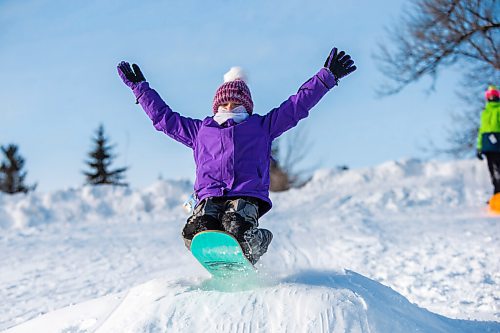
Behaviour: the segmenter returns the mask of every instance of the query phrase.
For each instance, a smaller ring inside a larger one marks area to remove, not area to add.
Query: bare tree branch
[[[381,84],[377,92],[381,97],[398,93],[407,86],[425,77],[432,78],[430,90],[434,90],[436,79],[440,70],[451,65],[460,69],[464,75],[457,92],[458,99],[463,105],[451,114],[450,128],[446,128],[448,148],[436,148],[434,144],[429,144],[436,154],[445,154],[458,157],[470,155],[475,145],[480,112],[484,104],[483,92],[489,84],[497,84],[500,80],[500,59],[498,48],[500,38],[500,5],[499,0],[417,0],[405,10],[399,22],[389,29],[390,46],[380,43],[375,58],[379,63],[379,68],[388,80]]]
[[[303,186],[309,181],[311,170],[307,169],[300,169],[297,167],[307,160],[307,156],[310,151],[310,142],[305,131],[301,128],[293,130],[293,133],[287,134],[283,139],[281,138],[273,143],[273,148],[270,172],[271,181],[270,190],[274,192],[284,191],[289,189]],[[310,168],[315,168],[315,165]]]
[[[405,12],[401,21],[390,30],[390,37],[395,48],[391,49],[380,43],[376,57],[380,64],[380,69],[389,80],[377,92],[382,96],[396,94],[410,84],[428,75],[435,79],[439,69],[460,62],[485,62],[500,71],[500,61],[495,41],[498,37],[500,25],[498,17],[498,0],[473,1],[469,0],[421,0],[414,3],[410,11]]]

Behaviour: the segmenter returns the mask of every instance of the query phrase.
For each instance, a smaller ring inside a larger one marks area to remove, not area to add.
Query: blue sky
[[[381,99],[376,97],[375,88],[384,80],[373,58],[377,42],[387,40],[386,26],[396,23],[407,1],[398,0],[376,1],[268,1],[264,0],[246,1],[119,1],[5,0],[0,3],[0,62],[2,70],[0,93],[0,144],[16,143],[27,162],[28,183],[37,182],[42,191],[83,185],[86,155],[92,148],[91,138],[100,123],[104,125],[118,156],[114,167],[128,166],[127,179],[134,188],[152,184],[160,175],[166,179],[193,178],[194,166],[191,151],[154,129],[140,107],[134,104],[133,95],[116,74],[116,64],[122,60],[138,63],[150,83],[174,110],[190,117],[203,118],[211,113],[213,94],[222,81],[223,74],[233,65],[243,66],[248,75],[256,113],[264,114],[281,103],[322,66],[332,46],[347,50],[359,68],[354,74],[342,80],[312,111],[310,116],[298,127],[309,139],[308,165],[324,168],[346,165],[352,168],[370,166],[389,160],[425,156],[420,148],[432,140],[438,145],[443,144],[450,111],[459,106],[455,100],[454,87],[460,76],[451,70],[442,73],[437,82],[436,91],[428,94],[429,79],[412,85],[399,94]]]

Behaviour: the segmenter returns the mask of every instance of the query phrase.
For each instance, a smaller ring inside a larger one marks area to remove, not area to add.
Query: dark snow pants
[[[487,159],[488,167],[490,174],[491,181],[494,188],[494,194],[499,193],[500,193],[500,153],[492,152],[489,152],[485,153]]]
[[[186,247],[190,249],[191,242],[194,236],[201,231],[210,230],[219,230],[224,231],[234,236],[240,244],[246,257],[254,264],[266,251],[272,239],[272,233],[268,230],[258,228],[259,208],[257,199],[249,197],[236,198],[212,197],[203,200],[196,206],[192,214],[188,219],[182,233]]]

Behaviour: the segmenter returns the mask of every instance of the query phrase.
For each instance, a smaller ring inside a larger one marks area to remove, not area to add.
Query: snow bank
[[[374,212],[386,211],[393,212],[406,212],[417,209],[426,208],[442,210],[442,207],[453,208],[462,208],[466,206],[476,206],[479,198],[486,200],[488,196],[484,191],[490,188],[486,166],[473,160],[444,162],[425,162],[415,159],[409,159],[400,161],[391,161],[375,167],[356,170],[321,170],[315,173],[311,182],[300,190],[300,196],[309,202],[320,202],[333,198],[340,198],[338,206],[342,205],[342,209],[354,209],[361,206],[366,210]]]
[[[108,186],[85,186],[81,188],[58,191],[50,193],[39,193],[19,194],[12,196],[0,194],[0,228],[8,229],[10,228],[19,230],[54,223],[78,223],[88,221],[117,221],[125,219],[139,221],[145,217],[160,211],[167,211],[178,208],[188,197],[193,185],[188,181],[159,181],[151,186],[142,190],[133,191],[129,188]]]
[[[486,189],[490,187],[487,173],[484,165],[475,161],[445,162],[429,162],[425,163],[415,159],[391,161],[372,168],[342,171],[336,170],[321,170],[316,172],[311,181],[303,189],[293,190],[283,195],[275,195],[276,206],[284,209],[301,204],[320,205],[325,202],[336,201],[336,207],[355,210],[362,206],[364,210],[373,212],[388,211],[395,212],[413,210],[424,207],[441,210],[443,205],[450,208],[461,208],[477,204],[478,199],[486,201],[488,197]],[[128,188],[107,186],[97,187],[86,186],[81,188],[45,193],[20,194],[12,196],[0,194],[0,228],[9,229],[21,229],[53,223],[76,223],[89,220],[102,220],[111,221],[125,218],[139,221],[150,216],[175,210],[186,200],[192,191],[192,184],[188,181],[159,181],[146,189],[134,191]]]

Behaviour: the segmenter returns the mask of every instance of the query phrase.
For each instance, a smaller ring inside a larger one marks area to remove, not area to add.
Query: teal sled
[[[256,269],[245,256],[238,242],[233,236],[221,231],[205,231],[196,234],[191,243],[191,251],[193,255],[214,278],[237,277],[241,276],[246,277],[256,274]]]

